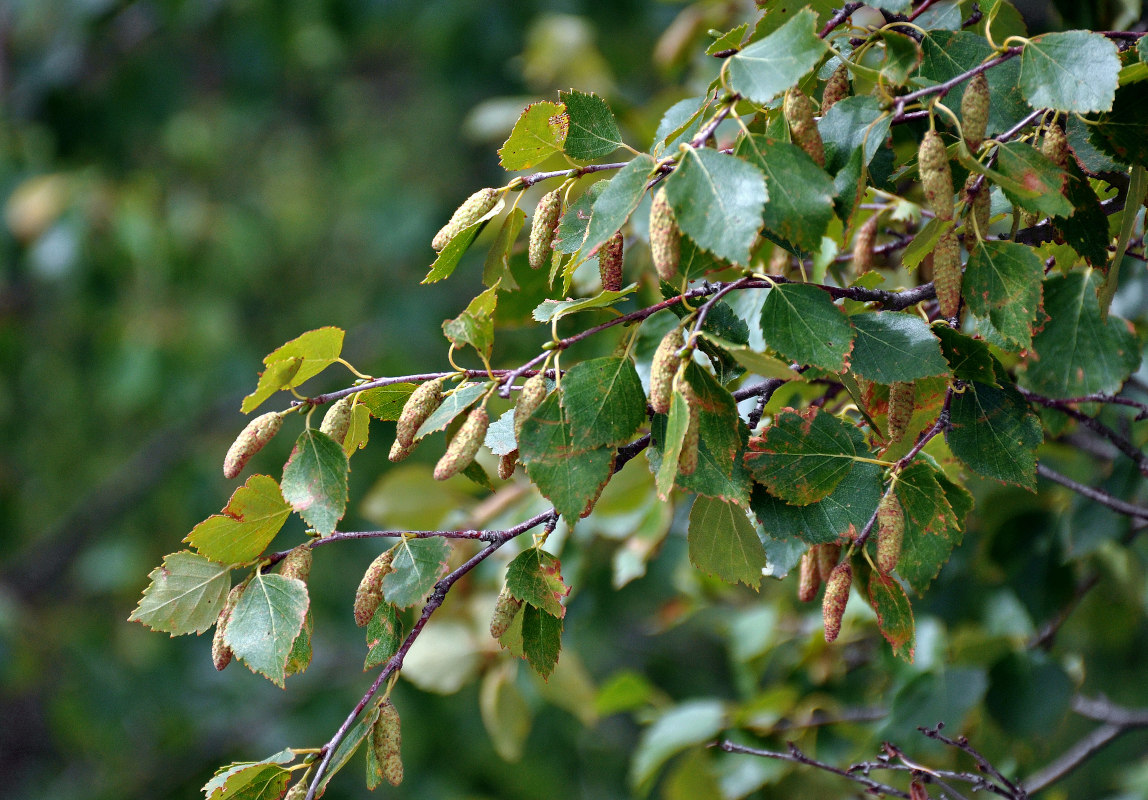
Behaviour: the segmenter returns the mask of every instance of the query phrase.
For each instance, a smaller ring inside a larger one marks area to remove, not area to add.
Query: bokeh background
[[[0,0],[0,607],[0,796],[18,798],[188,798],[219,764],[325,741],[370,681],[359,672],[363,645],[346,605],[371,548],[329,548],[315,570],[316,656],[310,670],[282,692],[238,666],[216,675],[203,637],[168,638],[126,622],[150,571],[198,521],[221,508],[232,488],[220,475],[221,457],[244,420],[237,410],[268,351],[308,329],[333,324],[348,330],[345,357],[372,375],[394,375],[447,367],[440,328],[479,288],[479,270],[466,264],[446,285],[418,286],[433,255],[428,241],[458,202],[477,187],[506,183],[495,152],[523,105],[565,87],[597,91],[608,99],[635,145],[646,145],[662,111],[714,75],[702,54],[707,27],[729,27],[751,12],[753,3],[626,0],[515,2],[428,0]],[[546,703],[545,689],[526,685],[535,723],[519,765],[496,756],[478,714],[474,682],[446,698],[403,687],[409,781],[401,796],[429,798],[625,797],[629,754],[640,729],[629,716],[596,717],[592,691],[583,710]],[[703,611],[688,624],[657,626],[658,615],[681,588],[681,542],[672,538],[644,581],[614,593],[608,567],[584,570],[586,596],[566,643],[590,642],[585,677],[596,684],[629,665],[651,682],[634,690],[645,699],[736,695],[758,672],[737,661],[737,626]],[[1127,27],[1140,17],[1140,2],[1065,2],[1028,7],[1030,27]],[[355,457],[348,526],[372,525],[360,502],[386,472],[385,443]],[[328,798],[367,797],[357,764],[334,783]],[[1143,647],[1135,625],[1112,645],[1125,657]],[[328,374],[317,390],[346,386],[348,376]],[[290,447],[286,439],[273,445],[269,465]],[[1135,676],[1135,666],[1121,659],[1114,671]]]

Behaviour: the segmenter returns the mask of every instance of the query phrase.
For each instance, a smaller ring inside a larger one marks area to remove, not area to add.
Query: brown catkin
[[[489,422],[489,416],[484,404],[480,404],[471,411],[450,442],[445,453],[436,465],[433,476],[437,480],[445,480],[468,468],[484,441]]]
[[[308,543],[293,548],[284,558],[280,567],[280,575],[287,578],[295,578],[307,584],[311,570],[313,558],[313,552]]]
[[[499,197],[498,190],[491,188],[485,188],[476,192],[466,199],[456,210],[448,222],[436,234],[432,241],[432,248],[436,251],[441,251],[459,233],[467,227],[476,222],[491,210],[497,204]]]
[[[320,431],[339,444],[343,444],[350,425],[355,397],[354,393],[340,399],[328,409],[321,422]]]
[[[624,253],[623,236],[621,231],[617,231],[599,249],[598,255],[601,283],[604,291],[620,291],[622,287]]]
[[[812,102],[800,89],[790,89],[785,95],[783,107],[784,116],[789,124],[791,137],[795,143],[821,167],[825,167],[825,155],[823,142],[816,124]]]
[[[849,92],[849,74],[846,66],[843,62],[832,74],[825,85],[823,92],[820,111],[823,116],[838,102],[846,97]]]
[[[819,577],[821,582],[827,582],[833,570],[837,565],[840,558],[841,550],[841,546],[835,543],[828,543],[815,546],[813,550],[817,560]]]
[[[930,800],[929,794],[926,788],[920,781],[915,780],[910,783],[910,800]]]
[[[942,234],[935,247],[933,254],[934,285],[942,316],[948,319],[956,317],[959,311],[962,276],[962,267],[960,259],[960,245],[955,233],[950,230]]]
[[[888,416],[888,428],[890,441],[896,443],[902,440],[909,427],[915,404],[915,386],[913,382],[894,382],[889,389]]]
[[[390,453],[390,461],[395,462],[403,460],[413,449],[415,437],[419,428],[441,404],[443,399],[442,388],[446,381],[445,376],[424,383],[414,390],[405,403],[396,424],[396,437]]]
[[[401,757],[401,719],[391,699],[387,698],[380,707],[380,714],[375,723],[374,737],[375,755],[381,766],[384,778],[393,786],[398,786],[403,781],[403,765]]]
[[[282,426],[283,414],[276,412],[268,412],[250,421],[230,447],[225,457],[222,474],[229,480],[238,476],[251,458],[257,453],[272,439]]]
[[[652,408],[656,413],[667,414],[670,407],[674,377],[680,364],[677,354],[685,344],[684,332],[681,327],[675,327],[665,335],[652,357],[650,377],[650,392],[649,401]]]
[[[1054,122],[1045,131],[1041,150],[1042,154],[1062,169],[1067,168],[1069,152],[1069,145],[1064,130]]]
[[[381,554],[371,563],[365,572],[357,589],[353,608],[355,621],[358,627],[365,627],[371,620],[382,601],[382,590],[381,586],[383,578],[393,570],[393,561],[394,553],[393,549]]]
[[[990,98],[990,92],[987,79],[982,71],[973,77],[966,88],[962,99],[961,106],[962,129],[967,146],[971,152],[975,154],[984,140],[989,116]]]
[[[533,219],[529,238],[528,259],[531,269],[540,269],[551,257],[553,252],[552,247],[561,213],[562,189],[555,189],[542,197],[537,205]]]
[[[853,241],[852,262],[855,275],[860,275],[872,269],[874,253],[874,246],[878,225],[879,215],[875,214],[870,217],[858,228]]]
[[[515,597],[504,587],[498,596],[490,623],[490,634],[493,639],[497,640],[503,636],[510,627],[515,617],[523,606],[523,601]]]
[[[244,582],[233,587],[228,594],[218,617],[212,643],[212,660],[216,670],[221,671],[231,662],[233,655],[231,648],[225,643],[225,632],[231,616],[246,586]]]
[[[975,222],[976,230],[982,240],[988,235],[991,215],[991,204],[990,189],[987,181],[981,181],[979,188],[975,194],[971,194],[973,186],[977,181],[979,176],[975,173],[970,173],[964,185],[964,190],[968,203],[968,209],[966,219],[966,238],[972,229],[970,222]],[[966,241],[971,242],[967,237]]]
[[[811,549],[803,554],[800,564],[798,590],[798,599],[806,604],[815,598],[821,583],[816,556]]]
[[[697,470],[700,440],[700,403],[698,397],[686,380],[679,380],[675,388],[686,398],[688,411],[688,423],[678,460],[678,472],[685,477],[691,475]]]
[[[929,130],[924,136],[920,144],[918,155],[920,177],[927,205],[940,220],[951,220],[953,216],[953,188],[952,175],[947,152],[939,134],[934,130]]]
[[[663,186],[655,193],[651,207],[649,226],[649,234],[652,258],[657,273],[662,281],[671,282],[677,273],[680,262],[680,232]]]
[[[514,473],[518,457],[518,451],[517,448],[510,452],[500,456],[497,475],[502,480],[509,480]]]
[[[530,417],[544,401],[548,393],[545,376],[540,373],[533,376],[525,381],[517,399],[514,411],[514,430],[516,440],[520,438],[523,426]]]
[[[887,575],[895,569],[901,552],[904,535],[905,523],[903,508],[894,491],[889,491],[882,499],[877,510],[877,557],[876,561],[879,572],[883,575]]]
[[[837,638],[840,632],[842,619],[848,600],[853,575],[851,565],[846,561],[838,565],[831,574],[827,582],[823,600],[823,616],[825,641],[831,643]]]

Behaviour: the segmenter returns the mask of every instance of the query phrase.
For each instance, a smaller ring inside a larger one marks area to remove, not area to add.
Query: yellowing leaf
[[[235,490],[228,504],[220,514],[213,515],[197,525],[184,540],[209,559],[224,564],[234,564],[249,561],[259,556],[276,535],[290,514],[292,508],[284,501],[277,482],[267,475],[252,475],[244,485]]]

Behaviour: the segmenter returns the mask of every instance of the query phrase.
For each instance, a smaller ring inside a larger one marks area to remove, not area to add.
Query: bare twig
[[[848,2],[830,18],[819,33],[819,37],[823,39],[827,37],[830,33],[842,24],[859,8],[864,4],[860,2]]]
[[[954,740],[940,733],[944,726],[943,722],[932,728],[919,727],[918,729],[927,737],[941,742],[964,752],[973,758],[981,772],[990,776],[1012,792],[1011,796],[1016,800],[1022,800],[1026,797],[1025,790],[1006,777],[987,759],[974,748],[965,736],[960,736]]]
[[[909,799],[909,794],[894,787],[874,780],[861,772],[856,773],[841,769],[817,760],[807,755],[792,742],[787,742],[789,752],[780,752],[747,747],[728,740],[724,740],[715,745],[725,752],[738,753],[810,766],[835,774],[864,786],[870,793]]]
[[[1078,741],[1057,759],[1024,781],[1027,792],[1034,794],[1062,779],[1107,744],[1126,730],[1120,726],[1107,723],[1098,727]]]
[[[1089,401],[1079,399],[1061,400],[1046,397],[1019,387],[1018,389],[1026,399],[1057,410],[1078,421],[1083,425],[1108,440],[1135,463],[1142,475],[1148,476],[1148,456],[1143,452],[1129,439],[1105,424],[1073,407],[1073,403]],[[1125,404],[1139,407],[1142,405],[1128,400]]]
[[[1119,513],[1138,519],[1148,521],[1148,508],[1134,505],[1121,500],[1101,490],[1081,484],[1053,470],[1042,463],[1037,463],[1037,474],[1060,484]]]

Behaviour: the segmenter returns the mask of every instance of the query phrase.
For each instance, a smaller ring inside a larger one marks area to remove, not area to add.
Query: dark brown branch
[[[859,8],[864,4],[860,2],[848,2],[830,18],[822,29],[818,34],[820,38],[824,39],[834,30],[842,24]]]
[[[894,107],[893,122],[898,121],[903,115],[907,105],[923,98],[933,95],[937,95],[938,99],[942,98],[951,90],[965,81],[977,75],[1003,63],[1020,54],[1022,47],[1012,47],[999,55],[944,82],[909,93],[896,98]]]
[[[1141,520],[1148,521],[1148,508],[1141,507],[1121,500],[1101,490],[1081,484],[1053,470],[1042,463],[1037,463],[1037,474],[1062,485],[1071,490],[1105,506],[1119,513]]]
[[[1010,790],[1010,796],[1017,800],[1024,800],[1027,796],[1025,790],[1007,778],[987,759],[974,748],[965,736],[960,736],[954,740],[940,733],[945,724],[939,722],[934,728],[919,727],[918,730],[927,737],[941,742],[964,752],[973,758],[981,772],[988,775]]]
[[[723,740],[715,745],[725,752],[750,755],[810,766],[826,771],[862,785],[871,793],[909,799],[910,795],[892,786],[873,780],[866,774],[860,774],[841,769],[817,760],[807,755],[792,742],[787,742],[789,753],[745,747],[728,740]]]
[[[1134,462],[1142,475],[1148,476],[1148,456],[1143,452],[1129,439],[1105,424],[1073,407],[1075,403],[1089,401],[1077,399],[1060,400],[1044,396],[1018,387],[1022,395],[1029,400],[1059,411],[1076,420],[1086,427],[1108,440],[1126,456]],[[1128,401],[1132,406],[1141,407],[1133,401]]]

